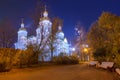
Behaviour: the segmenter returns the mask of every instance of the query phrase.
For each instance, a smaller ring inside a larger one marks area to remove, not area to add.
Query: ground
[[[0,80],[120,80],[116,78],[118,77],[114,75],[115,73],[108,71],[100,69],[97,69],[93,67],[89,67],[85,64],[79,64],[77,65],[69,65],[53,66],[48,66],[42,67],[32,68],[16,69],[11,70],[13,71],[8,72],[0,73]]]

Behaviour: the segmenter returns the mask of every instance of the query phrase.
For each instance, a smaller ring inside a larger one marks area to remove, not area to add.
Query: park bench
[[[115,70],[118,75],[120,75],[120,69],[118,68],[115,69]]]
[[[102,63],[97,65],[98,68],[108,69],[112,69],[114,65],[114,62],[102,62]]]
[[[90,66],[96,66],[98,63],[98,61],[91,61],[87,64]]]

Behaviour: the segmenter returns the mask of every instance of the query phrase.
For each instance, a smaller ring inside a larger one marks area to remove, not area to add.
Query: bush
[[[8,71],[12,69],[12,65],[10,61],[10,58],[6,58],[2,60],[0,60],[0,72]]]
[[[70,56],[70,62],[73,64],[78,64],[79,62],[79,58],[76,56]]]
[[[114,60],[115,64],[115,67],[120,68],[120,54],[116,54],[116,56]]]
[[[78,60],[77,56],[56,56],[55,58],[54,56],[52,62],[56,64],[78,64],[79,62],[79,58]]]
[[[0,72],[7,71],[11,70],[12,68],[14,57],[16,51],[14,49],[6,48],[0,48]]]
[[[37,64],[38,62],[38,52],[36,52],[31,49],[28,49],[24,50],[18,50],[18,51],[15,58],[17,59],[15,59],[16,61],[15,62],[17,66],[21,68],[26,67],[28,67],[33,64]]]
[[[17,64],[15,64],[21,68],[26,65],[27,65],[28,61],[28,59],[30,55],[25,53],[25,51],[20,50],[20,52],[21,53],[17,54],[18,61],[17,59]]]
[[[107,59],[109,56],[108,54],[107,56],[106,49],[107,48],[100,48],[96,49],[96,50],[93,54],[93,55],[95,59],[96,60],[100,62],[105,61],[107,61]]]
[[[31,65],[31,64],[35,64],[38,63],[38,52],[34,52],[32,49],[22,50],[17,49],[16,51],[16,49],[6,48],[0,48],[0,72],[6,71],[10,71],[12,68],[14,66],[22,68],[23,67],[27,67]]]

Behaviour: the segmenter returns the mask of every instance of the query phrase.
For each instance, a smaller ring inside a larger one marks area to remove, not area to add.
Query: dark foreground
[[[92,67],[88,67],[88,66],[84,64],[80,64],[78,65],[74,65],[54,66],[41,67],[33,68],[18,69],[14,69],[10,72],[2,73],[0,73],[0,80],[119,80],[115,74],[116,73],[112,73],[108,71],[99,69],[96,69]]]

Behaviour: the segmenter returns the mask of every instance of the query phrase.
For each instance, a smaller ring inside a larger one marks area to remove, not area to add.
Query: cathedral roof
[[[19,30],[25,30],[26,32],[26,28],[19,28]]]
[[[46,20],[50,20],[51,19],[47,17],[43,17],[39,19],[41,20],[40,21]]]

